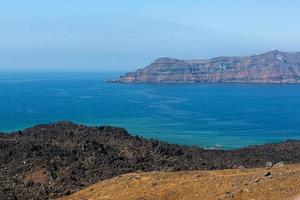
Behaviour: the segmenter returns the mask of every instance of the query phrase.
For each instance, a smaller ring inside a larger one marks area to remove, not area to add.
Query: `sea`
[[[154,84],[132,84],[106,83],[106,80],[117,78],[123,72],[0,72],[0,132],[9,133],[39,124],[42,124],[64,120],[91,126],[111,125],[127,129],[130,134],[156,139],[172,143],[219,149],[234,149],[252,145],[278,142],[290,139],[300,139],[300,84]]]

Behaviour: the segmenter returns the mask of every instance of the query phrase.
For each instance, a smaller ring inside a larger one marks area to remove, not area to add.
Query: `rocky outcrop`
[[[140,69],[134,72],[128,73],[116,80],[109,81],[111,82],[132,83],[197,83],[216,82],[249,83],[300,83],[300,53],[293,53],[281,52],[277,50],[273,50],[269,52],[245,57],[221,57],[205,60],[181,60],[169,58],[160,58],[148,66],[143,69]]]
[[[267,161],[274,163],[283,162],[287,164],[294,163],[300,163],[300,141],[288,141],[283,143],[254,146],[237,150],[226,151],[220,150],[209,150],[197,147],[192,147],[170,144],[155,140],[150,140],[128,134],[123,128],[104,127],[88,127],[67,122],[60,122],[55,124],[41,125],[11,134],[0,134],[0,199],[51,199],[70,194],[96,182],[126,173],[140,171],[172,171],[218,169],[237,168],[241,166],[249,168],[264,166]]]

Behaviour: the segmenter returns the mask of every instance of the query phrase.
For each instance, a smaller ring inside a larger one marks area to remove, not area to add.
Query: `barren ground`
[[[120,199],[125,200],[171,200],[175,199],[198,200],[221,200],[225,199],[248,200],[294,200],[300,193],[300,165],[287,165],[289,166],[277,167],[269,169],[264,168],[254,169],[240,169],[228,170],[206,171],[174,172],[162,172],[136,173],[128,174],[100,182],[70,196],[60,199],[63,200],[116,200]],[[270,175],[266,175],[265,172],[270,172]]]

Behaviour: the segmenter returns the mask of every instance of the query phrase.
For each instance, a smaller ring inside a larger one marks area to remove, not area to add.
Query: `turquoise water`
[[[117,77],[117,73],[51,73],[7,73],[0,73],[0,131],[14,131],[40,123],[54,122],[60,120],[68,120],[89,125],[98,125],[107,124],[126,128],[130,133],[139,135],[149,138],[155,138],[174,143],[219,148],[236,148],[254,144],[279,141],[287,139],[300,139],[300,85],[274,85],[218,84],[163,85],[149,84],[107,84],[104,80]]]

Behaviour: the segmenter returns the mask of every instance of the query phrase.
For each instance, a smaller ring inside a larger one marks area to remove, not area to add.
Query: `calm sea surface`
[[[132,134],[140,135],[149,138],[157,138],[168,142],[217,148],[236,148],[254,144],[280,141],[288,139],[300,139],[300,85],[277,85],[213,84],[162,85],[154,84],[113,84],[105,83],[105,79],[118,77],[118,73],[41,73],[2,73],[0,75],[0,131],[5,132],[16,131],[37,124],[66,120],[89,125],[112,125],[126,128]]]

